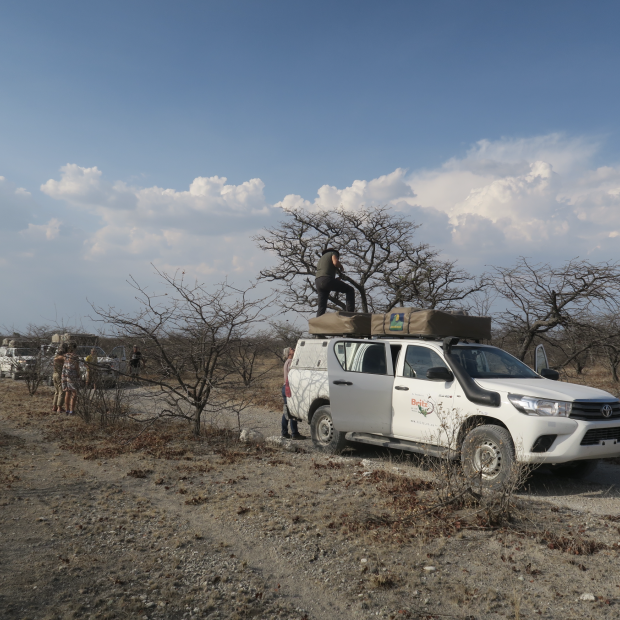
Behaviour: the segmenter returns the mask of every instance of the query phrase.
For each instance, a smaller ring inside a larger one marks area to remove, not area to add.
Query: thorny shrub
[[[94,387],[83,386],[78,390],[76,408],[77,415],[86,423],[96,422],[102,427],[115,423],[128,415],[129,411],[127,400],[126,384],[118,380],[113,387],[106,389],[102,383],[99,383]]]
[[[475,471],[468,475],[459,458],[464,435],[475,428],[458,410],[446,411],[440,406],[438,411],[439,425],[435,433],[429,436],[428,443],[446,446],[448,455],[453,458],[429,458],[428,463],[434,478],[433,491],[435,498],[435,506],[429,509],[442,513],[444,508],[450,506],[452,510],[471,509],[471,516],[477,525],[483,527],[499,527],[511,522],[518,508],[517,491],[523,487],[537,466],[523,462],[519,457],[520,446],[515,447],[515,461],[503,483],[492,488],[486,483],[483,470]]]

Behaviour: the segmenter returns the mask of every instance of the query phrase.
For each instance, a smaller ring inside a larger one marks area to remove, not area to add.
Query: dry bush
[[[100,383],[93,387],[81,387],[78,392],[75,410],[76,414],[86,423],[96,422],[103,427],[117,422],[129,414],[129,406],[124,382],[117,382],[111,389],[105,389]]]
[[[451,511],[469,508],[469,519],[473,519],[476,525],[484,527],[497,527],[511,522],[518,507],[517,491],[521,489],[538,466],[526,463],[520,458],[521,446],[515,446],[515,461],[506,479],[500,484],[492,484],[485,479],[484,470],[467,472],[459,458],[466,434],[475,428],[457,409],[447,413],[440,408],[438,412],[440,423],[435,435],[429,438],[429,443],[447,446],[449,458],[434,458],[429,460],[431,471],[434,477],[433,492],[436,499],[434,510],[441,511],[449,506]]]

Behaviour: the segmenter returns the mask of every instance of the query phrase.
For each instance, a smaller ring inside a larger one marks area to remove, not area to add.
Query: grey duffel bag
[[[312,318],[308,320],[310,334],[319,335],[365,335],[369,336],[371,333],[371,319],[372,315],[370,313],[337,311],[339,312],[328,312],[319,317]]]
[[[452,336],[466,339],[481,340],[491,338],[491,317],[484,317],[468,316],[463,313],[452,313],[439,310],[424,310],[413,308],[395,308],[384,314],[376,314],[372,316],[372,335],[413,335],[443,337]]]

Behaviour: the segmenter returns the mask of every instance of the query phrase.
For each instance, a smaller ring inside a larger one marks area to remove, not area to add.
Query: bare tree
[[[287,321],[275,321],[271,323],[271,332],[265,340],[265,348],[269,355],[273,357],[279,363],[284,363],[285,359],[283,352],[286,347],[295,346],[298,340],[302,338],[304,330]]]
[[[440,260],[438,251],[423,243],[415,243],[412,238],[420,226],[384,206],[350,211],[340,208],[333,211],[307,211],[300,209],[283,209],[285,219],[276,227],[268,229],[254,238],[260,248],[274,254],[279,259],[275,267],[261,271],[259,279],[279,283],[284,295],[282,306],[308,311],[316,305],[315,275],[317,262],[325,248],[334,247],[341,250],[341,259],[346,269],[341,279],[354,287],[362,312],[385,312],[396,306],[411,304],[421,307],[449,309],[459,305],[473,292],[483,289],[486,281],[473,278],[453,262]],[[328,308],[343,311],[346,302],[335,294],[330,295]]]
[[[105,322],[117,337],[141,343],[143,356],[147,363],[147,370],[140,379],[142,383],[156,388],[163,401],[162,410],[169,415],[183,417],[192,422],[195,434],[199,434],[204,411],[227,411],[238,413],[251,402],[250,388],[256,379],[252,369],[248,370],[248,358],[255,360],[252,353],[240,346],[240,342],[251,339],[257,326],[269,318],[265,313],[273,296],[255,297],[255,286],[241,290],[223,282],[210,291],[204,284],[186,282],[182,274],[171,275],[155,270],[168,291],[159,295],[151,293],[132,278],[130,282],[136,292],[139,308],[135,313],[124,313],[112,307],[106,309],[92,305],[99,320]]]
[[[609,314],[600,318],[600,329],[606,337],[596,349],[601,355],[605,364],[612,375],[612,380],[616,383],[620,382],[618,371],[620,367],[620,314]]]
[[[555,362],[554,367],[559,370],[571,365],[575,370],[577,375],[582,375],[591,358],[591,354],[606,337],[596,317],[586,316],[571,317],[565,324],[548,334],[538,334],[541,341],[555,348]]]
[[[620,291],[620,265],[611,262],[595,263],[575,258],[558,267],[530,262],[527,258],[520,257],[514,267],[495,267],[492,285],[498,296],[508,302],[508,308],[498,317],[498,322],[508,338],[514,338],[517,342],[517,357],[523,360],[536,337],[547,333],[559,326],[564,327],[575,325],[580,316],[617,311]]]

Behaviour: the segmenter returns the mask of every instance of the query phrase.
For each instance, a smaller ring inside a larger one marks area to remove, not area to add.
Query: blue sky
[[[424,237],[475,271],[492,262],[511,262],[519,252],[553,261],[577,254],[601,260],[618,258],[620,181],[620,127],[618,122],[620,39],[617,32],[620,10],[617,2],[293,2],[3,2],[0,26],[0,207],[6,224],[1,234],[0,271],[5,287],[28,281],[23,307],[3,307],[0,325],[17,326],[54,317],[40,306],[40,298],[55,302],[55,316],[82,318],[89,310],[85,298],[122,304],[132,297],[123,280],[130,273],[149,278],[151,262],[166,268],[185,267],[202,277],[247,279],[267,260],[247,241],[252,232],[278,220],[278,203],[324,208],[388,202],[421,222]]]

